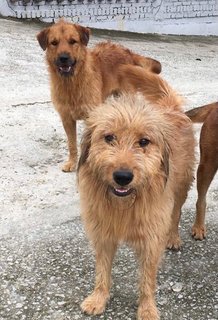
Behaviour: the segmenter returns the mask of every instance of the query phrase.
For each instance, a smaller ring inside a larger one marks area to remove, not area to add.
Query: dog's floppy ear
[[[166,184],[168,179],[169,173],[169,157],[170,149],[168,145],[166,143],[163,151],[161,164],[161,168],[163,171],[165,175],[165,184]]]
[[[150,58],[151,60],[151,70],[153,73],[160,74],[162,70],[162,66],[160,62],[157,60]]]
[[[40,33],[37,34],[37,39],[42,49],[45,51],[48,45],[48,36],[49,28],[47,28],[43,29]]]
[[[75,25],[76,28],[79,33],[80,37],[80,40],[83,45],[87,46],[88,42],[89,42],[90,32],[91,32],[90,29],[79,25]]]
[[[84,133],[82,138],[81,147],[81,152],[77,168],[77,172],[79,171],[81,167],[86,161],[89,155],[89,151],[91,144],[91,137],[92,133],[91,129],[87,128]]]

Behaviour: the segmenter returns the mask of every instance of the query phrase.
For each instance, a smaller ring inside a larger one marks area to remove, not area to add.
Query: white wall
[[[200,35],[218,35],[218,0],[80,0],[70,1],[64,0],[54,1],[43,1],[35,0],[23,1],[9,0],[2,0],[0,6],[0,13],[6,16],[14,16],[18,18],[38,18],[49,22],[54,21],[63,16],[70,20],[90,27],[146,33],[173,34]]]

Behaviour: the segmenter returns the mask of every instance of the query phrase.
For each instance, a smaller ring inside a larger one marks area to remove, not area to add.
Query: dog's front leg
[[[113,243],[106,243],[98,242],[95,247],[96,257],[96,271],[95,286],[94,290],[91,295],[90,295],[82,302],[81,307],[82,311],[90,315],[97,315],[103,313],[105,309],[107,302],[109,298],[109,294],[111,278],[111,271],[113,258],[116,250],[116,245]]]
[[[62,171],[66,172],[70,172],[76,169],[77,161],[77,148],[76,121],[72,119],[73,118],[69,115],[67,116],[61,116],[63,125],[67,136],[68,142],[69,155],[69,159],[66,161],[62,167]]]
[[[140,266],[141,270],[140,285],[140,291],[139,304],[137,316],[137,320],[156,320],[160,319],[159,317],[159,313],[156,306],[155,300],[156,278],[157,270],[159,262],[159,258],[160,256],[158,250],[154,253],[150,252],[144,248],[139,255]]]

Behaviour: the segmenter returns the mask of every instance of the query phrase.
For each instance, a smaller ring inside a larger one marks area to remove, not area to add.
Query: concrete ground
[[[113,284],[111,298],[105,313],[99,317],[88,317],[81,314],[79,306],[82,300],[92,290],[94,275],[94,260],[79,217],[79,198],[77,190],[75,173],[65,174],[59,169],[66,156],[66,140],[60,120],[50,101],[49,87],[47,70],[44,61],[44,54],[38,45],[35,36],[43,25],[32,23],[12,21],[0,19],[0,153],[1,157],[0,212],[0,319],[19,320],[56,320],[93,319],[134,320],[137,307],[137,265],[133,252],[124,246],[117,254],[113,269]],[[184,207],[181,225],[181,234],[184,246],[180,252],[167,252],[160,269],[158,277],[157,302],[163,320],[218,320],[218,279],[217,275],[218,267],[217,245],[218,241],[218,217],[217,212],[218,190],[218,176],[216,176],[208,194],[207,222],[208,236],[206,240],[197,242],[191,238],[190,231],[195,212],[196,188],[194,184]],[[185,109],[217,101],[218,87],[218,63],[217,54],[218,38],[157,37],[101,32],[95,32],[90,41],[90,46],[101,40],[110,39],[125,45],[138,52],[155,58],[162,62],[164,78],[187,99]],[[196,125],[196,138],[199,136],[200,125]],[[80,134],[82,130],[82,123],[79,129]]]

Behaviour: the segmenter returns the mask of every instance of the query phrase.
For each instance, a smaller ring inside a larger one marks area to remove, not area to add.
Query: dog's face
[[[122,198],[127,197],[133,193],[138,194],[143,190],[151,191],[152,188],[163,189],[167,181],[169,172],[169,163],[170,141],[173,137],[175,127],[171,127],[171,119],[167,119],[166,112],[147,106],[143,98],[139,97],[123,97],[116,99],[111,99],[103,105],[91,112],[90,116],[87,122],[87,128],[83,137],[81,157],[79,163],[79,170],[83,165],[88,166],[88,168],[102,185],[107,188],[109,194]]]
[[[37,35],[37,39],[39,43],[43,50],[46,50],[46,57],[49,65],[55,73],[56,72],[62,76],[68,77],[74,74],[76,69],[80,63],[84,59],[86,51],[85,47],[87,46],[89,40],[90,30],[87,28],[60,20],[59,22],[43,30]]]

